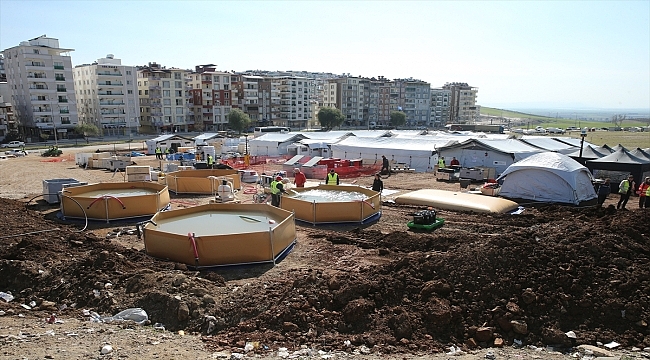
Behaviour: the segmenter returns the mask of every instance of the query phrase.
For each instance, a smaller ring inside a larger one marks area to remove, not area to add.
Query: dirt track
[[[296,248],[280,265],[220,270],[204,273],[189,271],[182,265],[149,258],[134,234],[107,239],[105,235],[113,229],[94,223],[88,231],[77,232],[81,225],[59,224],[52,208],[41,203],[25,207],[24,201],[42,192],[41,179],[70,178],[91,182],[115,180],[113,173],[76,168],[73,162],[41,162],[42,158],[29,157],[0,162],[0,197],[18,200],[1,199],[0,234],[24,236],[0,238],[0,291],[11,291],[17,299],[9,303],[0,301],[0,339],[5,356],[12,358],[27,354],[18,340],[3,336],[7,327],[18,328],[27,321],[16,314],[27,314],[27,319],[44,318],[54,311],[60,316],[86,320],[79,309],[90,309],[106,316],[130,307],[143,307],[153,323],[163,323],[168,330],[202,334],[206,349],[194,348],[187,358],[204,358],[213,351],[240,351],[249,340],[260,343],[259,355],[272,355],[282,346],[294,351],[302,346],[323,351],[367,351],[371,354],[409,354],[444,358],[449,346],[458,345],[482,358],[486,349],[502,341],[508,350],[515,341],[539,347],[551,345],[570,350],[573,345],[618,342],[625,349],[650,347],[650,243],[650,213],[639,210],[618,213],[615,209],[575,209],[553,205],[527,210],[520,216],[441,212],[447,224],[433,233],[409,232],[405,225],[415,208],[384,205],[381,222],[367,228],[341,232],[300,226]],[[424,187],[458,189],[458,184],[435,183],[429,174],[399,174],[386,179],[386,187],[412,190]],[[173,198],[175,208],[204,202],[208,198]],[[158,350],[176,347],[172,334],[155,346]],[[48,308],[27,311],[19,305],[35,301]],[[569,330],[577,334],[574,342],[563,334]],[[361,178],[357,183],[369,186],[372,178]],[[61,230],[26,234],[56,228]],[[135,354],[127,347],[121,353]],[[96,345],[88,353],[98,354]],[[634,201],[627,208],[636,209]]]

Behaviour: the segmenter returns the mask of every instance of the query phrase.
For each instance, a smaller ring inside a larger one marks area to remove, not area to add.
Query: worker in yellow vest
[[[156,159],[162,160],[162,149],[161,151],[160,147],[156,147],[155,150]]]
[[[445,162],[445,161],[444,157],[439,157],[438,164],[438,169],[442,169],[446,167]]]
[[[328,174],[325,180],[326,181],[326,185],[339,185],[339,177],[337,173],[335,171],[333,167]]]
[[[629,175],[628,178],[620,182],[619,187],[619,191],[620,197],[619,201],[617,205],[617,209],[621,209],[626,210],[626,205],[632,192],[635,187],[634,179],[633,175]]]
[[[211,154],[208,154],[207,157],[207,165],[208,169],[212,169],[214,164],[214,160]]]
[[[271,204],[276,207],[280,207],[280,200],[281,194],[287,192],[284,190],[284,186],[282,180],[284,179],[280,176],[277,176],[274,181],[272,181],[270,185],[271,191],[271,196],[272,200]]]

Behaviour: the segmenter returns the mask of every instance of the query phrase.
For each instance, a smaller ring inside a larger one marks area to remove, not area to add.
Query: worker
[[[207,167],[208,169],[212,169],[213,168],[214,160],[211,154],[208,154],[207,157]]]
[[[339,185],[339,177],[337,173],[335,171],[333,167],[328,174],[325,180],[325,184],[328,185]]]
[[[388,173],[389,177],[391,174],[390,165],[389,161],[384,154],[383,156],[382,154],[382,167],[380,171],[381,175],[382,174]]]
[[[598,199],[598,207],[602,206],[610,192],[611,192],[610,179],[606,178],[603,184],[601,184],[599,188],[597,193]]]
[[[271,182],[270,187],[271,188],[272,204],[273,206],[278,207],[280,206],[280,198],[282,193],[286,193],[282,181],[283,180],[282,176],[277,176],[274,181]]]
[[[298,168],[294,168],[294,185],[299,188],[303,188],[304,187],[306,182],[306,178],[305,174],[301,172],[302,171]]]
[[[164,151],[165,157],[165,159],[167,159],[167,155],[168,157],[170,150],[169,152],[169,148],[166,147]]]
[[[617,205],[617,209],[621,209],[626,210],[626,205],[632,192],[635,187],[634,179],[633,175],[629,175],[628,178],[620,182],[619,187],[619,191],[620,197],[619,201]]]
[[[438,168],[441,169],[445,168],[446,167],[444,157],[439,157],[438,164]]]
[[[217,190],[217,194],[221,202],[225,202],[229,201],[234,200],[234,194],[232,188],[228,183],[227,179],[223,179],[222,184],[218,186]]]
[[[162,152],[161,148],[157,146],[155,149],[156,159],[162,160]]]
[[[450,166],[460,166],[460,164],[459,160],[458,160],[454,157],[453,157],[450,163]]]
[[[373,182],[372,189],[374,191],[381,193],[383,190],[383,181],[382,181],[379,173],[377,173]]]
[[[648,195],[650,188],[650,177],[645,177],[644,181],[640,184],[638,188],[639,202],[639,208],[641,209],[645,207],[650,209],[650,202],[648,196],[650,195]]]

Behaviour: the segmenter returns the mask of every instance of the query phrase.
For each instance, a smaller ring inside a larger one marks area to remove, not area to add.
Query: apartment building
[[[430,91],[431,100],[430,101],[430,114],[431,119],[429,125],[435,128],[439,128],[444,127],[447,123],[449,119],[450,114],[451,94],[451,90],[447,89],[437,88],[431,88]]]
[[[280,119],[272,125],[289,127],[293,130],[300,130],[307,129],[310,121],[313,117],[310,92],[311,88],[310,83],[308,78],[295,76],[283,76],[273,79],[279,81],[278,87],[280,96]]]
[[[137,69],[132,66],[122,65],[120,59],[116,59],[113,54],[109,54],[104,58],[98,59],[95,63],[75,66],[73,73],[79,119],[81,123],[95,124],[107,136],[126,136],[139,133],[140,123],[140,114],[137,81]]]
[[[69,134],[78,123],[78,119],[71,58],[69,54],[73,49],[60,48],[58,39],[44,35],[27,41],[23,41],[19,45],[3,50],[4,64],[7,80],[11,93],[11,99],[5,99],[11,102],[20,134],[27,140],[67,138]]]
[[[188,121],[192,123],[189,128],[198,131],[221,131],[227,129],[228,120],[227,116],[231,109],[237,103],[237,99],[234,95],[232,79],[232,74],[227,72],[217,71],[215,65],[211,64],[194,66],[196,70],[188,75],[188,81],[189,107],[190,111]]]
[[[0,82],[6,82],[6,74],[4,64],[4,57],[1,52],[0,55]]]
[[[397,110],[406,113],[406,122],[405,126],[410,127],[422,127],[429,126],[430,118],[430,83],[419,80],[410,78],[408,79],[397,79],[393,80],[393,84],[391,96],[396,97],[398,105],[396,109],[390,109],[393,111]]]
[[[190,93],[189,78],[190,70],[174,68],[168,68],[156,63],[151,63],[138,68],[137,75],[138,96],[140,101],[140,116],[141,132],[153,134],[165,133],[184,132],[190,131],[192,123],[191,116],[193,115],[189,107]]]
[[[13,133],[18,134],[18,129],[17,129],[13,111],[11,103],[5,101],[3,96],[0,94],[0,141],[4,139],[8,134]]]
[[[441,88],[452,91],[451,92],[450,110],[449,108],[450,116],[449,121],[453,123],[464,124],[473,123],[478,117],[479,113],[479,109],[476,105],[476,100],[478,88],[470,86],[466,83],[455,82],[453,83],[447,83]]]
[[[361,78],[345,76],[338,78],[329,80],[329,84],[336,84],[336,106],[342,113],[345,118],[344,122],[341,126],[348,127],[367,127],[367,122],[364,123],[364,85]]]

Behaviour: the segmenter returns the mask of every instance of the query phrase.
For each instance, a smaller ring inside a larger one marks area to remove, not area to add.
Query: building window
[[[167,105],[167,106],[171,105],[171,99],[170,99],[166,98],[168,99],[163,99],[163,105]]]
[[[170,88],[170,82],[168,81],[164,81],[161,83],[163,83],[162,87],[165,88]]]
[[[133,90],[129,90],[131,89],[127,90],[127,94],[133,94]]]
[[[171,115],[171,107],[165,107],[164,110],[164,114],[167,115]]]
[[[182,82],[180,81],[175,81],[175,88],[182,88]]]
[[[183,114],[183,107],[176,107],[176,114]]]
[[[174,79],[181,79],[181,73],[177,72],[175,73],[174,74]]]
[[[183,96],[183,92],[181,91],[175,91],[175,96],[177,97],[181,97]]]
[[[183,105],[183,100],[181,99],[175,99],[176,106],[177,105]]]
[[[131,71],[130,70],[126,70],[126,75],[131,75]]]
[[[163,97],[170,97],[170,90],[163,90]]]

